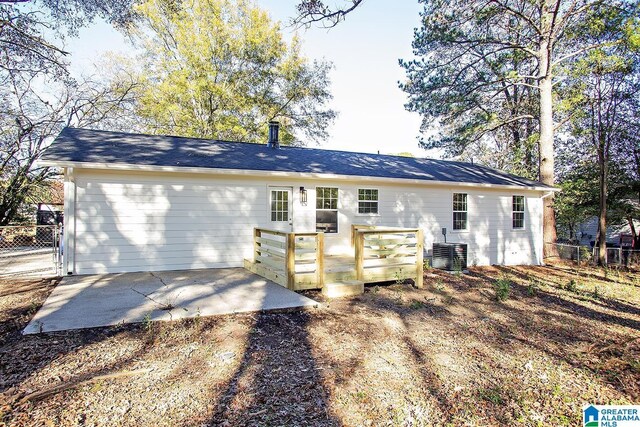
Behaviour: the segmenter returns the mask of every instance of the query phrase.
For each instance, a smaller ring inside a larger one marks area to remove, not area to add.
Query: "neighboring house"
[[[596,215],[588,218],[578,225],[576,236],[579,240],[579,244],[585,246],[592,246],[592,242],[595,242],[598,232],[598,225],[599,219]],[[628,223],[622,224],[611,224],[607,226],[606,237],[607,243],[613,245],[620,245],[620,235],[632,235],[631,229]],[[640,231],[640,222],[634,220],[634,225],[636,232]]]
[[[37,207],[36,216],[36,225],[58,225],[63,223],[63,204],[56,204],[38,203]]]
[[[293,147],[277,147],[277,127],[271,127],[269,144],[254,144],[165,136],[154,136],[69,128],[64,129],[42,158],[41,164],[65,168],[65,273],[81,274],[115,272],[230,267],[242,267],[244,258],[251,258],[253,249],[253,227],[261,227],[295,232],[325,231],[325,252],[330,253],[353,253],[350,241],[352,224],[364,224],[423,228],[426,250],[435,242],[444,242],[441,228],[447,228],[447,241],[467,243],[469,264],[541,264],[543,255],[542,224],[543,198],[555,189],[536,182],[470,163]]]
[[[61,224],[63,220],[64,192],[64,186],[62,181],[52,180],[48,182],[47,188],[48,189],[40,200],[40,202],[36,204],[36,225],[54,225]]]

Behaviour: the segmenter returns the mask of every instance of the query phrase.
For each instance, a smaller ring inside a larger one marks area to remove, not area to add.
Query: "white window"
[[[358,214],[378,214],[378,189],[358,189]]]
[[[271,190],[271,221],[276,222],[288,222],[290,209],[289,208],[289,190]]]
[[[524,196],[514,195],[512,198],[512,225],[513,229],[523,229],[525,221],[525,201]]]
[[[316,231],[328,233],[338,233],[338,188],[322,187],[316,187]]]
[[[453,193],[453,230],[467,230],[468,225],[467,216],[467,194],[463,193]]]

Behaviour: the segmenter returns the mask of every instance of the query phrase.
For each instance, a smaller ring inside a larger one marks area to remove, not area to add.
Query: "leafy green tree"
[[[574,137],[590,147],[598,173],[598,204],[599,230],[597,240],[599,248],[599,264],[606,265],[606,235],[611,176],[612,156],[616,146],[625,146],[630,140],[640,145],[640,137],[635,126],[630,123],[637,118],[640,105],[640,62],[632,38],[620,38],[620,33],[624,33],[625,23],[630,21],[625,9],[612,9],[603,5],[597,5],[590,9],[584,21],[579,24],[576,29],[594,47],[572,65],[571,78],[565,84],[573,95],[568,97],[567,105],[571,111],[570,117],[571,131]]]
[[[589,218],[598,214],[597,168],[589,158],[578,162],[574,158],[570,168],[563,173],[558,174],[558,184],[562,191],[558,193],[554,201],[557,220],[558,234],[565,240],[575,242],[579,240],[577,233],[579,225]]]
[[[624,139],[621,144],[616,144],[613,155],[614,164],[619,165],[621,172],[621,179],[617,181],[617,185],[612,186],[611,198],[615,203],[613,210],[622,218],[626,220],[632,232],[634,241],[633,249],[640,249],[640,230],[635,228],[634,221],[640,220],[640,106],[640,100],[636,91],[635,106],[625,123],[629,137]],[[636,50],[640,43],[640,31],[630,32],[632,45]]]
[[[415,156],[413,153],[409,152],[399,152],[397,153],[391,153],[387,154],[390,155],[404,157],[414,158]]]
[[[187,136],[258,142],[265,142],[268,122],[275,119],[281,122],[281,141],[287,144],[321,140],[327,137],[327,128],[337,114],[326,106],[330,98],[328,73],[331,65],[320,62],[310,62],[301,55],[299,41],[295,38],[288,44],[284,41],[278,24],[271,21],[267,13],[246,0],[197,0],[186,2],[168,2],[161,0],[148,0],[136,6],[135,11],[140,18],[133,34],[142,51],[137,61],[142,65],[137,71],[141,85],[137,93],[138,101],[134,113],[141,118],[145,130],[152,133],[169,133]]]
[[[476,155],[481,162],[527,176],[537,176],[537,148],[539,106],[537,102],[537,62],[532,58],[533,46],[527,46],[532,31],[516,19],[508,17],[501,8],[473,4],[470,9],[464,3],[438,1],[425,4],[423,26],[416,35],[413,45],[417,60],[399,62],[407,71],[408,81],[401,86],[409,95],[408,109],[419,113],[423,116],[422,131],[437,129],[430,138],[421,142],[425,148],[442,148],[447,156],[462,156],[468,152]]]
[[[568,66],[600,45],[584,32],[583,22],[588,19],[594,22],[606,20],[607,14],[617,10],[632,11],[636,5],[626,1],[605,2],[596,0],[542,0],[470,1],[434,0],[425,2],[421,28],[416,31],[413,45],[417,60],[400,62],[407,69],[408,82],[402,86],[410,97],[407,107],[423,115],[425,126],[440,125],[442,132],[426,144],[431,147],[443,147],[453,153],[460,153],[469,141],[480,140],[485,137],[500,138],[500,132],[514,145],[511,150],[515,160],[522,159],[531,166],[538,162],[538,178],[545,184],[554,185],[554,133],[562,121],[554,124],[554,84],[566,76]],[[555,217],[552,197],[546,197],[544,211],[544,240],[551,243],[556,240]],[[622,22],[610,32],[606,44],[619,44],[625,35],[626,23]],[[531,155],[532,143],[537,145],[537,159]],[[598,9],[599,16],[590,12]]]
[[[640,220],[640,143],[637,139],[640,135],[640,108],[635,108],[635,117],[631,117],[625,124],[633,132],[633,137],[627,138],[615,146],[612,155],[612,161],[610,169],[609,200],[611,221],[619,223],[627,223],[632,233],[634,249],[640,249],[640,230],[636,229],[635,223]]]

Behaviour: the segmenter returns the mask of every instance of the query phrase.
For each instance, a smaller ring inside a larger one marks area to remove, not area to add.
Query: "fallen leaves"
[[[18,333],[52,287],[48,283],[20,284],[14,296],[9,286],[0,284],[0,332],[0,420],[10,425],[174,425],[412,425],[523,425],[572,423],[579,420],[581,405],[586,402],[636,402],[640,396],[640,334],[632,326],[640,322],[640,288],[624,285],[625,276],[616,282],[588,282],[590,286],[599,286],[607,297],[571,293],[562,288],[574,272],[550,267],[472,268],[470,275],[453,276],[430,269],[422,291],[406,285],[375,286],[357,298],[323,301],[331,306],[312,312],[260,313],[199,319],[195,322],[154,323],[151,328],[133,325],[25,337]],[[512,276],[513,292],[503,304],[494,302],[493,281],[504,273]],[[534,277],[538,286],[534,296],[527,292],[527,284]],[[589,280],[600,280],[595,272],[585,272]],[[310,293],[315,299],[323,300],[320,294]]]

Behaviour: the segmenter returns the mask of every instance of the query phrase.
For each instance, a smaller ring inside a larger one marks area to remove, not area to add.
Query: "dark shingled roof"
[[[83,163],[113,163],[137,165],[225,169],[335,174],[342,175],[465,183],[521,186],[528,187],[549,187],[543,184],[480,165],[462,162],[319,149],[283,146],[279,149],[270,148],[263,144],[242,143],[170,136],[158,136],[72,128],[67,127],[63,130],[43,155],[42,160],[50,164],[61,164],[66,162]]]

